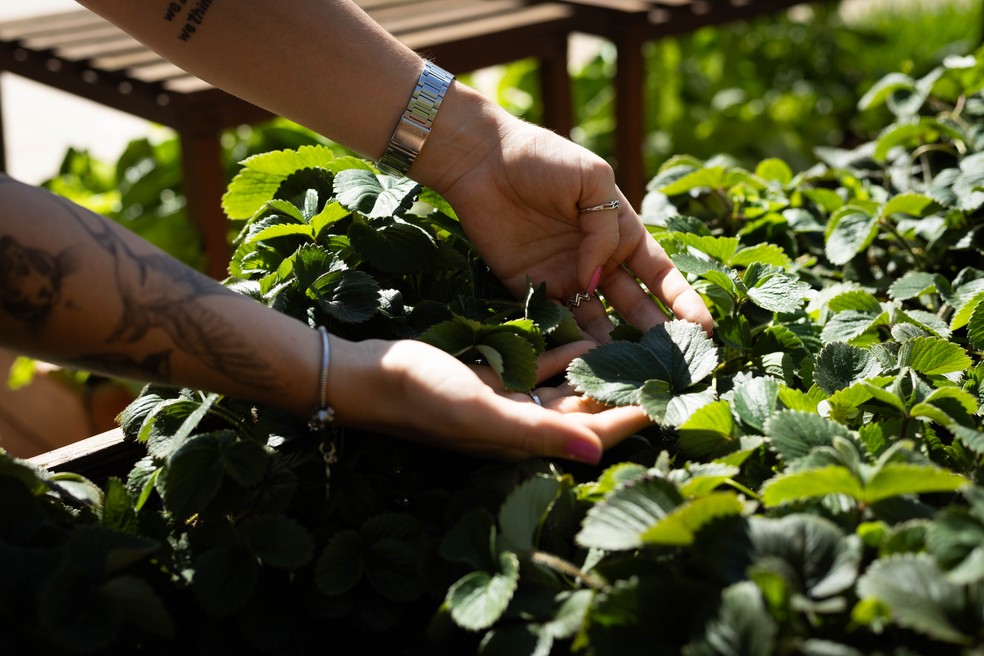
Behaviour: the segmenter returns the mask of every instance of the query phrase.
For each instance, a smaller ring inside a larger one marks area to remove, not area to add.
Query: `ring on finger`
[[[580,307],[581,303],[590,301],[592,298],[591,293],[587,292],[578,292],[571,297],[567,302],[567,307],[572,310],[577,307]]]
[[[617,198],[613,200],[583,208],[578,208],[578,212],[582,214],[586,213],[609,210],[617,210],[620,206],[620,202]]]

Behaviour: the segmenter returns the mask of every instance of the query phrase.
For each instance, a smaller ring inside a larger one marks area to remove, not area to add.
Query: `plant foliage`
[[[338,462],[328,464],[320,436],[277,411],[193,391],[149,388],[121,417],[125,433],[148,448],[125,481],[111,478],[102,490],[78,476],[38,472],[7,458],[0,460],[0,549],[7,564],[0,575],[0,636],[13,651],[43,644],[47,653],[129,648],[168,653],[217,645],[244,653],[314,653],[355,638],[371,653],[660,654],[977,654],[984,650],[984,517],[982,405],[984,398],[984,269],[980,268],[984,219],[984,53],[948,59],[922,78],[893,74],[871,88],[859,110],[886,108],[893,117],[873,140],[850,150],[823,149],[820,163],[800,173],[776,158],[746,170],[727,157],[670,159],[651,183],[642,212],[651,232],[703,295],[715,319],[714,337],[676,319],[643,333],[618,325],[611,341],[572,363],[567,377],[582,393],[609,404],[641,404],[655,424],[608,452],[601,468],[539,460],[512,465],[483,462],[376,435],[348,431]],[[538,352],[571,338],[572,318],[532,283],[525,300],[511,300],[475,254],[447,204],[427,189],[379,174],[369,164],[311,146],[248,158],[224,200],[229,214],[243,220],[229,285],[274,308],[347,337],[421,338],[469,362],[487,362],[515,389],[529,389]]]

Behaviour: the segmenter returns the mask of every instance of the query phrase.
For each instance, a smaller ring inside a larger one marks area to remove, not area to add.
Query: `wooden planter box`
[[[42,454],[27,459],[27,461],[41,468],[54,472],[72,472],[85,476],[101,487],[106,479],[113,476],[125,478],[135,463],[147,453],[143,445],[131,442],[126,442],[121,429],[117,428]]]

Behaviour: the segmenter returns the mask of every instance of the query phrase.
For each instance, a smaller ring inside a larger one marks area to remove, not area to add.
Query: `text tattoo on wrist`
[[[173,0],[169,1],[165,10],[164,21],[173,22],[177,19],[183,19],[182,27],[177,39],[184,41],[189,41],[203,23],[209,9],[212,4],[213,0]]]

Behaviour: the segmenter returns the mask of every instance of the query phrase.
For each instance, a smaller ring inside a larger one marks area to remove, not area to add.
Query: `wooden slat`
[[[89,65],[95,69],[112,72],[139,66],[166,61],[157,53],[149,49],[141,51],[134,51],[116,54],[95,57],[90,60]]]
[[[145,446],[125,441],[121,429],[116,429],[73,443],[27,460],[39,468],[55,472],[66,471],[80,474],[101,485],[109,476],[125,477],[139,458],[146,454]]]
[[[41,50],[45,50],[58,47],[66,47],[81,44],[85,44],[117,38],[122,34],[122,30],[112,25],[105,24],[93,26],[89,29],[66,28],[65,30],[51,31],[18,39],[21,45],[26,48]]]
[[[61,59],[72,62],[80,62],[115,54],[138,52],[147,50],[148,48],[125,33],[121,33],[118,37],[109,38],[99,42],[71,45],[54,49],[53,54]]]
[[[426,49],[465,41],[483,36],[499,34],[539,26],[548,26],[555,22],[571,18],[573,14],[571,8],[553,3],[536,5],[507,13],[485,17],[482,21],[454,24],[406,34],[401,40],[412,49]]]
[[[457,0],[428,0],[411,6],[402,6],[395,9],[375,11],[370,15],[385,29],[399,38],[417,31],[426,30],[437,27],[472,26],[477,22],[488,20],[504,13],[520,11],[523,4],[517,0],[464,2]]]
[[[71,30],[107,23],[103,19],[89,11],[83,10],[74,10],[66,12],[5,21],[0,26],[0,39],[5,41],[16,40],[57,30]]]

